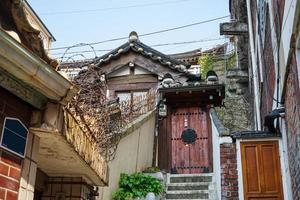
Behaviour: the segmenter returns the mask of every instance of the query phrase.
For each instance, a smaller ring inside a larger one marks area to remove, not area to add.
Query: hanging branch
[[[75,85],[80,88],[80,92],[72,99],[67,108],[77,120],[82,130],[93,136],[99,146],[101,153],[107,160],[111,160],[114,158],[117,147],[120,141],[124,135],[124,131],[127,125],[141,115],[146,113],[155,108],[155,103],[156,93],[152,91],[148,92],[147,95],[135,97],[128,101],[119,102],[119,100],[115,99],[109,102],[106,96],[107,86],[105,79],[100,69],[91,64],[90,64],[87,69],[72,80]]]

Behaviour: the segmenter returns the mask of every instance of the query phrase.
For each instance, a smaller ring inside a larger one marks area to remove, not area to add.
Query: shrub
[[[157,195],[161,193],[163,189],[162,183],[158,180],[152,177],[146,175],[142,173],[135,173],[131,175],[126,174],[122,173],[120,178],[119,185],[119,189],[115,192],[113,196],[113,200],[130,200],[139,197],[143,197],[147,195],[147,193],[152,192]]]

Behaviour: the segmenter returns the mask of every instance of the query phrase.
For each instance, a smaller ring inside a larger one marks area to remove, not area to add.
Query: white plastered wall
[[[211,115],[210,114],[211,121],[212,135],[213,153],[213,171],[215,180],[215,184],[217,193],[218,199],[221,199],[221,170],[220,165],[221,167],[220,158],[220,142],[219,133],[212,119]]]
[[[118,188],[118,184],[120,177],[120,173],[132,173],[141,171],[147,168],[152,166],[153,150],[154,135],[155,121],[155,116],[154,114],[144,122],[142,123],[140,127],[136,129],[121,140],[119,144],[116,152],[115,159],[108,163],[110,171],[109,174],[109,185],[106,187],[100,188],[100,195],[97,199],[106,200],[112,199],[112,195]]]
[[[211,126],[212,130],[212,135],[213,153],[213,170],[216,189],[217,194],[217,198],[221,200],[221,166],[220,155],[221,157],[220,149],[220,145],[223,144],[228,143],[232,143],[232,141],[231,137],[228,136],[224,137],[220,137],[220,134],[215,124],[211,115],[210,113]]]

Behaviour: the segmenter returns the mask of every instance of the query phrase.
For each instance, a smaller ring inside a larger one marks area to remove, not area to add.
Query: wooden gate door
[[[210,172],[212,171],[211,156],[211,144],[210,123],[209,118],[207,112],[203,112],[199,107],[192,107],[190,108],[177,108],[176,112],[172,113],[171,120],[172,131],[171,136],[171,165],[173,173],[185,174]],[[186,128],[190,128],[195,130],[197,137],[196,142],[193,144],[185,145],[181,139],[181,134]]]
[[[278,141],[267,141],[265,142],[247,142],[241,143],[242,164],[243,172],[243,187],[245,200],[283,200],[282,193],[282,188],[280,166],[278,147]]]

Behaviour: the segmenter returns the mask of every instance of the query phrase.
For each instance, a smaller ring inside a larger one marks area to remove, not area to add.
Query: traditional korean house
[[[108,97],[117,97],[121,100],[129,99],[138,96],[146,94],[151,89],[156,90],[160,81],[163,79],[164,75],[168,73],[180,80],[185,80],[187,79],[189,64],[172,58],[144,44],[140,41],[136,32],[132,32],[129,36],[129,41],[112,51],[106,54],[95,61],[95,65],[100,68],[107,81],[108,90],[107,93]]]
[[[63,64],[62,69],[69,66],[77,68],[88,68],[81,71],[75,81],[82,76],[87,80],[91,80],[91,84],[95,84],[93,80],[93,71],[101,74],[102,80],[106,79],[107,89],[106,94],[109,100],[119,98],[119,101],[130,101],[135,106],[132,100],[136,97],[145,95],[151,90],[157,91],[156,117],[148,114],[140,116],[139,122],[134,124],[131,132],[124,135],[120,141],[115,158],[109,162],[110,168],[114,170],[110,177],[110,183],[108,187],[102,189],[102,199],[111,198],[111,193],[116,190],[120,172],[130,173],[143,170],[143,167],[157,166],[163,171],[167,173],[170,180],[177,179],[190,184],[188,177],[192,177],[196,185],[203,184],[203,188],[189,191],[186,197],[183,188],[175,184],[175,191],[167,191],[167,198],[172,199],[176,194],[180,198],[199,198],[208,197],[212,199],[216,198],[216,191],[209,195],[209,190],[215,190],[215,178],[219,172],[218,168],[220,165],[218,161],[220,157],[217,136],[214,131],[215,127],[211,112],[214,108],[222,105],[224,97],[224,85],[218,81],[217,75],[212,71],[202,77],[188,71],[190,64],[159,52],[141,42],[136,32],[131,32],[127,42],[110,52],[98,58],[70,64]],[[143,137],[138,136],[136,132],[136,127],[147,127],[147,129],[139,128]],[[132,152],[131,148],[137,148],[138,155]],[[123,163],[125,158],[133,163]],[[168,188],[171,188],[173,183],[168,182]],[[139,155],[147,155],[147,157],[140,157]],[[139,138],[132,138],[136,134]]]

